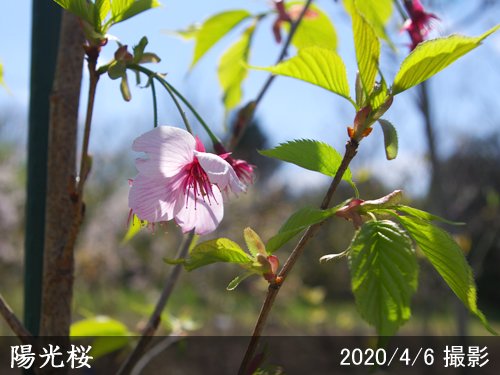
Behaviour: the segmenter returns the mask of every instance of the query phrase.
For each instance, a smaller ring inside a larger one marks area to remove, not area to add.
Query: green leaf
[[[292,214],[279,230],[277,234],[271,238],[269,240],[266,245],[267,254],[272,254],[295,236],[310,226],[322,222],[335,214],[339,208],[345,205],[345,201],[341,204],[326,210],[311,208],[303,208]]]
[[[252,15],[246,10],[231,10],[215,14],[204,22],[199,30],[196,34],[196,39],[193,60],[191,64],[191,68],[195,65],[204,54],[215,44],[236,26],[244,20]]]
[[[131,341],[131,336],[132,334],[123,323],[105,316],[97,316],[73,323],[70,328],[70,335],[74,341],[84,337],[93,337],[92,344],[92,348],[89,354],[95,359],[124,347]]]
[[[394,215],[415,241],[426,257],[456,295],[471,312],[478,317],[483,324],[490,332],[495,333],[489,325],[484,315],[479,309],[477,305],[476,287],[471,269],[465,258],[463,251],[460,247],[446,231],[433,225],[427,221],[416,217],[400,216]]]
[[[298,50],[307,47],[316,46],[332,50],[336,50],[337,46],[337,36],[334,27],[326,13],[322,11],[318,6],[311,5],[306,14],[300,23],[293,36],[292,43]],[[296,2],[287,3],[285,8],[289,11],[294,8],[301,7],[298,9],[302,10],[305,2]],[[281,24],[288,32],[290,28],[290,24],[287,21]]]
[[[4,80],[4,72],[3,65],[0,61],[0,86],[4,86],[2,87],[7,88],[6,84]]]
[[[95,26],[98,30],[100,32],[105,31],[102,28],[109,13],[111,9],[110,1],[108,0],[97,0],[95,1],[94,12],[94,20],[95,20],[94,24]]]
[[[122,241],[122,245],[125,244],[131,240],[141,229],[147,225],[147,223],[142,221],[134,214],[131,219],[129,225],[128,229]]]
[[[283,143],[273,149],[259,151],[259,153],[265,156],[281,160],[295,164],[303,168],[319,172],[328,176],[334,177],[341,164],[342,156],[328,144],[322,142],[311,140],[302,139]],[[352,184],[352,175],[349,167],[345,172],[342,178]]]
[[[381,126],[383,131],[386,156],[386,158],[389,160],[395,159],[397,155],[398,151],[398,139],[397,132],[394,126],[388,121],[383,119],[379,119],[378,121]]]
[[[252,272],[247,272],[246,274],[240,275],[236,277],[230,282],[226,288],[228,291],[232,291],[233,290],[244,280],[250,276],[254,275],[256,273]]]
[[[111,12],[112,16],[107,25],[115,24],[123,21],[147,10],[157,7],[161,5],[158,0],[110,0],[111,6]]]
[[[122,96],[125,101],[130,101],[131,99],[131,94],[128,82],[128,78],[126,72],[122,77],[120,85],[120,89]]]
[[[393,335],[402,324],[408,320],[411,314],[410,304],[412,296],[416,290],[418,281],[418,266],[410,238],[397,225],[390,221],[367,221],[356,234],[351,244],[349,255],[349,264],[351,272],[351,281],[357,307],[363,319],[375,327],[379,335],[385,336]]]
[[[64,9],[74,14],[87,22],[95,27],[100,25],[95,24],[94,14],[94,10],[95,4],[92,2],[85,0],[53,0],[58,4]]]
[[[134,63],[135,63],[139,62],[144,54],[145,47],[147,46],[148,42],[148,41],[147,37],[143,36],[137,45],[133,47],[133,49]]]
[[[377,73],[380,53],[380,42],[373,28],[358,10],[353,0],[345,0],[344,3],[352,18],[354,41],[359,72],[365,93],[368,97],[373,90]]]
[[[393,11],[393,0],[379,0],[375,1],[371,0],[356,0],[356,5],[358,10],[370,24],[378,37],[385,40],[393,49],[394,46],[387,33],[385,27],[390,19]]]
[[[247,246],[252,256],[256,257],[258,254],[267,255],[265,246],[259,235],[253,230],[248,227],[244,229],[244,238]]]
[[[451,221],[419,209],[403,205],[396,205],[391,207],[398,211],[406,214],[410,216],[422,219],[426,221],[438,221],[446,223],[452,225],[464,225],[465,223]]]
[[[106,316],[97,316],[81,320],[72,324],[70,328],[70,336],[82,337],[87,336],[126,336],[131,335],[127,327],[121,322]]]
[[[229,111],[235,107],[240,103],[242,96],[242,82],[247,77],[248,71],[246,65],[248,58],[250,45],[254,29],[254,25],[246,30],[236,42],[228,48],[221,58],[218,67],[218,76],[223,92],[223,99],[226,111]]]
[[[201,27],[202,26],[196,23],[189,25],[186,29],[180,30],[165,30],[164,32],[167,34],[173,35],[174,36],[179,37],[184,40],[189,40],[194,39],[196,38]]]
[[[499,24],[480,36],[476,37],[469,37],[457,35],[453,35],[448,37],[429,40],[419,44],[405,59],[402,63],[398,72],[395,77],[392,89],[393,94],[398,94],[428,79],[451,64],[459,58],[480,45],[484,39],[499,29]]]
[[[175,260],[165,259],[166,262],[170,264],[177,264],[182,263],[187,271],[191,271],[200,267],[217,262],[227,262],[231,263],[251,265],[253,262],[252,258],[240,248],[238,244],[226,238],[220,238],[203,242],[195,246],[190,252],[188,257],[183,260]]]
[[[251,67],[255,69],[268,71],[276,75],[281,75],[291,77],[316,85],[335,93],[347,99],[354,105],[354,103],[349,95],[349,88],[345,66],[340,56],[332,50],[318,47],[308,47],[298,51],[298,55],[277,65],[269,67]]]

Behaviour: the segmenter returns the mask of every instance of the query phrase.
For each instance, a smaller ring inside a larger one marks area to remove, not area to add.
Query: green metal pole
[[[25,234],[24,313],[24,322],[27,329],[34,335],[39,334],[41,303],[45,218],[45,201],[47,178],[47,159],[49,124],[49,102],[54,76],[61,19],[61,9],[53,0],[32,0],[32,25],[30,89],[28,150],[27,177],[26,227]]]

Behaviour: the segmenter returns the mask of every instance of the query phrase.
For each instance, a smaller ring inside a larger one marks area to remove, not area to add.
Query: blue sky
[[[145,34],[150,42],[147,49],[157,53],[162,59],[161,63],[150,68],[167,73],[170,81],[191,99],[202,115],[220,135],[223,131],[223,109],[216,71],[217,59],[242,29],[237,29],[209,52],[189,74],[187,70],[193,51],[193,44],[170,36],[164,31],[180,29],[220,11],[230,9],[246,9],[252,12],[268,10],[269,2],[265,0],[225,0],[197,1],[164,0],[161,8],[149,11],[111,29],[110,33],[132,47]],[[480,132],[492,132],[499,125],[500,81],[500,33],[491,37],[479,48],[437,76],[431,83],[432,96],[434,105],[433,115],[437,123],[442,155],[449,153],[461,139]],[[352,107],[342,99],[323,90],[294,80],[280,77],[276,80],[257,112],[272,145],[295,138],[310,138],[322,140],[341,150],[346,139],[345,128],[353,119]],[[400,142],[400,154],[395,161],[385,161],[381,133],[378,129],[361,144],[360,159],[353,168],[375,167],[390,185],[404,184],[405,174],[412,175],[408,188],[416,193],[424,191],[426,180],[425,144],[421,118],[415,110],[414,95],[411,91],[400,95],[386,117],[398,127]],[[11,90],[12,96],[0,89],[0,111],[7,113],[11,107],[22,116],[11,119],[7,126],[22,136],[26,131],[29,78],[31,19],[31,2],[26,0],[2,3],[0,57],[4,65],[5,79]],[[98,89],[92,138],[90,148],[93,153],[108,153],[120,148],[128,148],[134,138],[152,127],[152,107],[150,91],[132,87],[133,100],[127,103],[122,100],[119,91],[119,82],[101,78]],[[431,8],[441,18],[434,36],[447,30],[477,36],[500,20],[499,8],[486,14],[478,21],[456,23],[476,5],[477,1],[453,1],[451,6]],[[352,89],[355,70],[349,20],[339,3],[331,0],[318,0],[317,4],[330,15],[339,36],[339,52],[346,62]],[[270,22],[264,22],[257,31],[250,60],[252,65],[272,65],[281,48],[271,39]],[[389,27],[400,50],[396,56],[386,48],[382,58],[382,68],[389,82],[394,75],[399,63],[406,53],[406,36],[397,32],[399,26],[396,21]],[[278,175],[279,179],[293,184],[298,188],[324,181],[321,177],[291,166]],[[251,72],[244,86],[244,102],[253,99],[266,78],[266,72]],[[181,120],[163,93],[159,113],[161,123],[181,126]],[[111,41],[103,51],[100,61],[105,62],[112,58],[115,46]],[[87,98],[82,94],[82,108]],[[308,179],[296,178],[305,173]],[[129,156],[132,161],[136,155],[131,152]]]

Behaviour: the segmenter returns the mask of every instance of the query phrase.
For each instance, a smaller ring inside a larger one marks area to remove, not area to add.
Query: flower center
[[[185,167],[185,178],[183,182],[183,188],[186,193],[186,207],[187,209],[189,193],[192,193],[195,201],[195,209],[196,207],[196,201],[200,198],[207,202],[211,205],[211,198],[217,203],[213,190],[211,182],[209,180],[208,176],[201,166],[196,156],[195,156],[192,162]]]

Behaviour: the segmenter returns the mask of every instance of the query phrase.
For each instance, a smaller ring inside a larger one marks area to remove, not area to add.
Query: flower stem
[[[168,82],[165,79],[165,83],[180,100],[189,108],[192,113],[197,119],[207,133],[211,140],[214,144],[219,143],[221,143],[220,139],[212,132],[210,128],[186,98]]]
[[[277,278],[280,282],[275,282],[270,284],[265,300],[260,312],[248,347],[239,369],[238,375],[246,375],[246,370],[248,365],[254,356],[262,333],[275,300],[281,286],[293,268],[296,262],[304,250],[307,244],[315,235],[325,221],[309,226],[306,231],[299,241],[286,261]],[[351,161],[357,153],[358,143],[350,139],[346,145],[346,149],[340,166],[335,175],[329,188],[322,201],[320,208],[325,210],[329,206],[333,196],[341,180]]]
[[[206,132],[214,144],[221,143],[220,139],[212,132],[210,128],[200,115],[187,99],[171,84],[165,80],[162,76],[151,70],[139,65],[131,65],[130,68],[136,70],[156,79],[165,89],[169,92],[170,96],[174,95],[182,101],[195,117]],[[173,97],[174,102],[177,100]]]
[[[156,75],[152,78],[156,78],[160,83],[167,91],[177,108],[180,114],[185,125],[186,129],[189,133],[193,134],[193,131],[190,125],[185,113],[177,99],[174,93],[166,82],[166,81],[162,79],[157,75]]]
[[[154,80],[155,79],[151,79],[150,81],[152,93],[153,104],[154,124],[155,129],[158,125],[158,115],[157,102],[157,98]]]
[[[122,365],[117,374],[120,375],[125,375],[130,373],[143,355],[147,347],[161,320],[161,315],[172,293],[173,289],[179,278],[182,268],[182,264],[176,264],[173,268],[165,283],[164,287],[153,312],[150,317],[148,323],[144,329],[137,345]],[[178,259],[186,257],[187,254],[195,238],[194,230],[191,230],[181,245],[178,255]]]

